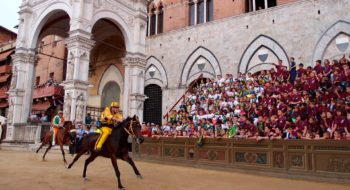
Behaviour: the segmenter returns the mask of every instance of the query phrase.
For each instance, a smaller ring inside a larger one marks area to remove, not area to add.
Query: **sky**
[[[18,25],[19,14],[18,16],[19,7],[21,4],[22,0],[0,0],[0,25],[8,29],[17,33],[17,29],[13,28],[14,26]]]

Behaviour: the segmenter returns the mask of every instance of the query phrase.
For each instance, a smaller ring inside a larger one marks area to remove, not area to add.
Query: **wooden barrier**
[[[202,167],[216,169],[222,169],[232,171],[240,171],[266,174],[275,176],[332,181],[343,182],[350,183],[350,141],[320,140],[278,140],[257,142],[254,140],[213,139],[205,139],[203,147],[198,147],[196,143],[197,139],[179,138],[165,138],[155,139],[147,138],[142,145],[133,144],[133,157],[140,160],[153,161],[161,163],[178,164],[197,167]]]

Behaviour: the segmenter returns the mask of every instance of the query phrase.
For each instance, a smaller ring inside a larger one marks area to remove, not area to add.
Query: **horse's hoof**
[[[119,190],[125,190],[125,187],[119,187]]]
[[[88,182],[89,181],[88,177],[85,177],[83,178],[84,182]]]
[[[143,179],[143,176],[141,175],[137,175],[138,180],[139,179]]]

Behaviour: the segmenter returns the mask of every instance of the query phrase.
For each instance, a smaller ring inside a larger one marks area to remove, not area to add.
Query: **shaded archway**
[[[89,91],[88,108],[87,113],[91,109],[100,109],[111,103],[109,102],[104,103],[107,94],[104,93],[105,86],[111,82],[117,84],[119,89],[118,94],[118,101],[123,109],[124,102],[120,99],[124,97],[120,94],[124,92],[124,68],[122,59],[125,57],[126,52],[126,48],[125,39],[123,33],[119,27],[112,21],[108,19],[103,18],[95,22],[95,23],[92,29],[92,34],[95,45],[91,52],[90,62],[89,67],[89,82],[92,87]]]
[[[180,86],[188,86],[191,82],[197,78],[202,74],[207,78],[212,78],[219,74],[222,74],[221,68],[218,60],[212,52],[205,48],[201,46],[200,46],[191,53],[183,66],[181,74],[180,82]]]
[[[339,20],[328,28],[322,35],[318,41],[315,47],[314,53],[311,62],[313,63],[317,60],[322,60],[327,57],[324,57],[325,53],[326,50],[335,39],[338,36],[342,34],[344,34],[350,36],[350,23],[346,21],[340,20]]]
[[[147,59],[146,72],[145,83],[145,87],[146,86],[150,84],[158,84],[156,85],[163,87],[161,88],[166,88],[168,85],[168,80],[167,73],[162,63],[158,59],[153,56],[152,56]]]
[[[115,82],[108,82],[104,87],[102,92],[102,96],[103,98],[101,100],[101,107],[104,108],[110,105],[111,102],[120,102],[120,93],[121,91],[119,85]]]
[[[251,42],[245,50],[240,60],[239,66],[238,68],[238,72],[243,73],[247,73],[248,69],[249,71],[249,66],[254,55],[263,47],[267,49],[272,52],[272,54],[276,56],[279,59],[283,61],[283,63],[289,67],[289,60],[286,52],[283,48],[277,41],[270,37],[264,35],[260,35]]]
[[[67,52],[65,40],[69,35],[70,25],[70,17],[65,10],[54,10],[48,13],[39,23],[38,27],[35,34],[36,42],[33,41],[36,45],[34,49],[37,56],[37,61],[35,65],[33,79],[34,88],[33,95],[32,114],[39,113],[45,113],[52,117],[60,109],[62,111],[64,99],[64,92],[63,87],[59,85],[66,79],[67,59]]]
[[[144,112],[143,110],[144,115],[143,119],[145,122],[149,122],[161,125],[162,123],[162,91],[161,87],[155,84],[151,84],[147,86],[146,85],[144,92],[146,96],[146,99],[144,103]]]

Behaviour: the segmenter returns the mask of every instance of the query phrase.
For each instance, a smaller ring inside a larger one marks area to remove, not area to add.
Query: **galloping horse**
[[[65,121],[63,127],[58,130],[55,141],[60,147],[62,154],[64,163],[67,164],[67,162],[65,158],[65,153],[63,149],[63,145],[68,145],[75,141],[75,135],[70,133],[71,130],[76,128],[75,127],[71,121]],[[44,154],[42,158],[44,160],[47,153],[51,148],[52,146],[52,138],[53,132],[49,131],[48,131],[44,137],[42,141],[42,142],[41,146],[37,149],[36,153],[38,153],[41,148],[45,145],[47,144],[49,145]]]
[[[116,174],[118,182],[119,189],[123,189],[125,188],[121,185],[120,174],[117,163],[117,158],[121,159],[129,163],[132,167],[134,171],[138,178],[142,179],[142,177],[135,165],[132,158],[128,154],[128,140],[129,135],[139,144],[143,143],[144,138],[141,134],[141,126],[138,118],[139,117],[135,116],[131,118],[129,117],[115,127],[113,129],[111,135],[107,139],[104,144],[100,152],[95,152],[94,150],[95,144],[100,135],[93,133],[89,134],[82,139],[79,147],[77,147],[77,154],[72,163],[68,167],[69,170],[77,160],[85,153],[90,150],[91,154],[89,158],[85,162],[83,174],[83,178],[87,181],[86,175],[87,167],[90,163],[94,161],[96,157],[100,156],[110,158]]]

